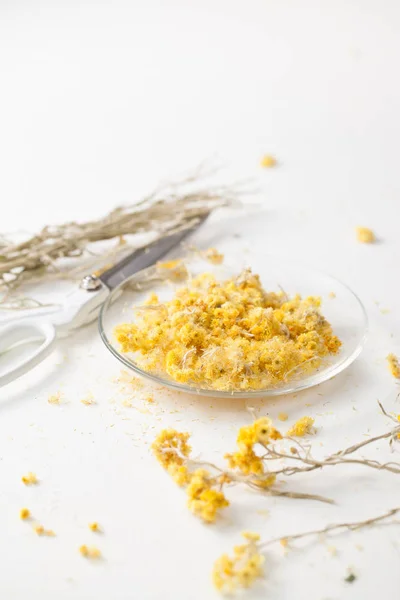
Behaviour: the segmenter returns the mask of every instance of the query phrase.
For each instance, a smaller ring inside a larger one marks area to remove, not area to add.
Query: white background
[[[263,415],[288,411],[290,422],[307,413],[317,418],[316,452],[327,453],[389,427],[389,421],[379,414],[376,400],[381,398],[388,410],[400,411],[395,383],[388,373],[385,358],[388,351],[400,352],[398,304],[399,228],[399,105],[400,7],[396,1],[231,0],[79,2],[0,0],[0,231],[35,230],[46,224],[97,217],[150,191],[161,178],[172,179],[210,156],[228,165],[227,180],[254,176],[260,189],[261,214],[228,218],[224,227],[212,225],[197,236],[199,245],[276,253],[305,259],[345,280],[359,293],[370,315],[370,337],[363,355],[347,372],[317,389],[274,401],[254,402]],[[163,473],[148,449],[157,431],[167,424],[193,432],[194,451],[217,462],[234,446],[236,429],[251,420],[244,401],[221,401],[178,396],[161,389],[153,391],[157,403],[149,408],[138,392],[132,409],[122,407],[123,396],[113,381],[120,367],[102,346],[94,325],[67,341],[40,368],[0,392],[0,594],[3,599],[198,600],[217,598],[209,579],[213,560],[238,542],[241,529],[256,529],[265,539],[348,519],[365,518],[400,504],[399,485],[395,475],[346,469],[289,480],[285,488],[330,495],[338,502],[334,507],[308,502],[268,499],[232,489],[231,505],[218,525],[205,527],[186,510],[184,493]],[[266,580],[248,598],[328,600],[397,597],[400,583],[398,530],[394,526],[346,535],[292,551],[285,557],[280,548],[271,549],[266,558]],[[43,524],[56,530],[56,539],[38,538],[17,514],[26,505]],[[380,241],[371,247],[357,244],[353,230],[358,224],[373,227]],[[81,543],[97,544],[105,557],[98,565],[86,562],[76,550]],[[42,480],[39,486],[26,489],[19,480],[30,469]],[[263,153],[276,155],[278,168],[264,171],[258,165]],[[384,442],[371,449],[370,455],[383,460],[393,457]],[[63,391],[65,403],[59,407],[47,404],[48,394]],[[86,526],[92,519],[104,526],[104,535],[95,537]],[[91,391],[98,404],[85,408],[79,400]],[[349,567],[358,577],[352,585],[344,583]],[[339,554],[332,558],[329,545],[335,545]]]

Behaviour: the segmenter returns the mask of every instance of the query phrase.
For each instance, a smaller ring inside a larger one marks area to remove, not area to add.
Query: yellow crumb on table
[[[37,535],[41,536],[54,537],[55,535],[55,531],[46,529],[40,524],[34,526],[34,530]]]
[[[88,524],[89,529],[94,532],[100,532],[101,530],[100,526],[98,522],[92,522]]]
[[[390,353],[387,357],[387,358],[389,369],[393,377],[397,379],[400,379],[400,368],[399,359],[392,353]]]
[[[282,421],[286,421],[288,418],[288,414],[283,412],[282,412],[278,414],[278,420]]]
[[[99,549],[93,546],[81,545],[79,549],[80,554],[85,557],[91,559],[97,559],[101,557],[101,553]]]
[[[54,394],[50,395],[48,398],[48,403],[52,405],[58,405],[61,403],[62,397],[62,392],[59,391]]]
[[[203,253],[204,258],[210,262],[211,263],[217,265],[222,264],[222,263],[224,259],[224,255],[221,253],[215,248],[210,248]]]
[[[150,403],[154,403],[155,401],[153,396],[149,395],[145,398],[146,403],[147,402]]]
[[[88,406],[96,404],[96,402],[92,393],[89,393],[89,394],[80,400],[80,402],[86,406]]]
[[[372,243],[376,240],[374,232],[370,229],[365,227],[358,227],[356,228],[357,240],[361,243]]]
[[[31,515],[29,509],[25,508],[22,508],[20,511],[20,518],[21,520],[25,520],[29,519]]]
[[[34,485],[38,484],[38,480],[36,475],[32,472],[29,472],[27,475],[23,476],[22,475],[21,481],[26,485]]]
[[[313,296],[303,298],[298,294],[290,299],[283,291],[269,292],[263,289],[259,276],[252,273],[251,269],[246,269],[235,277],[219,282],[213,274],[204,273],[189,280],[186,285],[177,290],[171,300],[160,303],[154,293],[149,299],[151,310],[142,310],[137,313],[134,321],[116,326],[114,333],[123,353],[135,352],[135,362],[146,371],[159,375],[163,374],[180,383],[220,390],[259,390],[277,386],[310,373],[319,368],[330,355],[335,354],[340,350],[341,342],[334,334],[331,326],[320,312],[321,298]]]
[[[261,167],[266,168],[270,168],[276,166],[277,162],[277,160],[271,155],[265,155],[261,158],[260,165]]]
[[[304,435],[312,433],[312,429],[314,424],[314,419],[308,416],[304,416],[297,421],[287,432],[287,436],[296,437],[303,437]]]

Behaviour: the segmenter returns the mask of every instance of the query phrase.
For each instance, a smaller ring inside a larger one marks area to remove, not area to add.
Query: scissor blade
[[[153,265],[188,236],[195,231],[207,218],[208,214],[200,217],[196,223],[184,229],[160,239],[146,247],[135,251],[124,259],[103,273],[99,278],[111,291],[130,276],[145,268]]]

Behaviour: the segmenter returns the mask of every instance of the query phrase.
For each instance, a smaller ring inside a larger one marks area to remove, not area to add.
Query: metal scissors
[[[64,305],[60,310],[44,319],[35,314],[13,322],[0,328],[0,387],[18,378],[33,368],[45,359],[54,349],[58,339],[68,336],[75,330],[94,321],[98,316],[101,306],[105,301],[110,292],[132,275],[143,269],[153,265],[198,228],[209,215],[205,214],[184,229],[166,236],[158,240],[146,247],[135,251],[99,276],[89,275],[84,277],[79,287],[68,296]],[[7,365],[7,355],[10,350],[32,341],[41,342],[34,352],[14,366]]]

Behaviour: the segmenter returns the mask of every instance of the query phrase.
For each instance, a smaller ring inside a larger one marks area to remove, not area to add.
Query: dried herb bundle
[[[116,260],[133,248],[143,247],[143,241],[132,239],[126,240],[124,236],[140,234],[150,234],[152,241],[169,233],[177,231],[195,222],[200,217],[218,208],[235,204],[244,190],[241,185],[225,186],[206,184],[207,180],[213,173],[201,167],[194,173],[176,184],[164,184],[139,202],[130,205],[117,207],[104,217],[96,220],[81,223],[69,222],[55,226],[46,225],[39,233],[20,243],[14,244],[4,235],[0,235],[0,299],[0,309],[26,308],[37,306],[36,302],[16,297],[16,291],[21,284],[42,282],[57,278],[76,279],[95,266]],[[117,244],[111,245],[102,243],[116,238]]]

